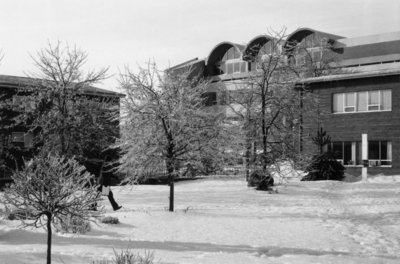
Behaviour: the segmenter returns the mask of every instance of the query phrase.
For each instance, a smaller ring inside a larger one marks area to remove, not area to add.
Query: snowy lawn
[[[103,201],[108,216],[119,217],[120,224],[114,225],[97,223],[92,225],[92,231],[83,235],[53,234],[53,263],[87,264],[96,259],[112,258],[114,249],[134,248],[137,252],[154,251],[158,263],[227,263],[231,264],[242,263],[400,263],[400,178],[386,177],[363,182],[350,183],[329,181],[319,182],[301,182],[295,181],[279,186],[277,195],[257,191],[247,187],[244,179],[226,178],[208,179],[176,183],[176,212],[171,213],[167,211],[169,190],[168,186],[125,186],[112,188],[116,199],[123,207],[119,212],[113,212],[107,199]],[[46,237],[44,230],[21,230],[17,228],[18,222],[0,218],[0,263],[45,263]]]

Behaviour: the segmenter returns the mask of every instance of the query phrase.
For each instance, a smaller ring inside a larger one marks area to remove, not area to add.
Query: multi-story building
[[[0,187],[6,182],[10,181],[10,168],[15,168],[15,163],[21,163],[23,158],[32,155],[33,135],[28,129],[27,124],[17,125],[13,125],[13,119],[23,112],[32,111],[35,107],[33,100],[28,100],[31,94],[27,88],[32,86],[38,81],[31,78],[23,77],[0,75]],[[122,95],[111,91],[93,87],[86,87],[82,94],[87,97],[92,98],[102,98],[107,101],[111,102],[119,107],[119,101]],[[115,134],[119,135],[119,125],[116,123],[111,126],[115,129]],[[95,174],[96,168],[90,168]],[[110,122],[106,120],[104,122]]]
[[[368,156],[368,173],[391,175],[400,173],[400,32],[382,34],[362,37],[348,38],[307,28],[300,28],[288,36],[281,44],[281,52],[287,55],[287,63],[300,66],[306,64],[307,54],[318,62],[314,65],[321,70],[305,74],[298,80],[296,86],[306,88],[319,98],[318,110],[320,114],[319,122],[304,117],[299,142],[299,149],[306,152],[311,144],[308,140],[321,126],[331,136],[331,142],[328,147],[337,153],[337,158],[345,165],[347,174],[361,175],[362,159],[362,134],[366,135],[368,144],[364,151]],[[207,105],[213,105],[228,116],[234,117],[234,106],[226,107],[226,97],[221,91],[228,92],[238,89],[251,72],[257,71],[257,66],[250,58],[268,53],[268,43],[273,39],[265,34],[255,37],[244,45],[228,42],[223,42],[216,45],[205,59],[195,59],[171,68],[177,70],[189,67],[196,73],[212,81],[207,94]],[[322,41],[329,44],[329,49],[334,56],[329,58],[336,60],[327,62],[335,70],[331,71],[325,70],[321,65],[324,55],[321,46]],[[293,53],[299,46],[304,50]]]

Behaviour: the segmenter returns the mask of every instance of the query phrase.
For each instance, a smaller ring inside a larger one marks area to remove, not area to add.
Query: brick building
[[[28,132],[28,124],[17,125],[13,125],[13,119],[23,112],[30,111],[35,107],[34,102],[29,100],[30,93],[28,87],[34,86],[38,80],[30,78],[4,75],[0,75],[0,187],[6,182],[10,182],[10,170],[21,164],[23,158],[29,158],[32,154],[33,140],[33,136],[32,132]],[[121,94],[106,90],[94,87],[86,87],[81,94],[88,98],[104,98],[100,100],[106,100],[111,102],[119,107],[119,102]],[[119,135],[119,123],[111,124],[111,128],[115,129],[115,134]],[[94,168],[89,168],[89,164],[84,164],[91,172],[96,174],[96,166],[90,166]],[[105,119],[104,122],[110,122]]]

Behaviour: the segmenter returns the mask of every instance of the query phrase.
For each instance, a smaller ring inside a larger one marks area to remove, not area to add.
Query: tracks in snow
[[[391,258],[400,258],[400,239],[399,234],[389,232],[390,227],[400,223],[400,197],[381,197],[373,197],[373,190],[370,192],[362,192],[356,188],[355,184],[327,182],[326,187],[326,193],[322,192],[322,199],[328,202],[328,206],[324,218],[326,222],[326,227],[331,228],[345,236],[347,236],[359,245],[359,252],[373,256],[379,256]],[[371,214],[371,207],[375,208],[379,208],[375,214]],[[380,199],[384,199],[383,203]],[[369,210],[364,209],[369,208]]]

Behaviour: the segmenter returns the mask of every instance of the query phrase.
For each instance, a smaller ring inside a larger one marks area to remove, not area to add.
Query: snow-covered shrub
[[[66,233],[76,233],[83,234],[90,231],[91,229],[90,222],[84,219],[72,216],[64,216],[66,217],[61,217],[55,224],[57,230]]]
[[[119,219],[116,217],[109,216],[101,218],[101,223],[110,224],[119,224]]]
[[[340,181],[344,179],[344,172],[345,168],[340,162],[335,159],[333,152],[328,151],[328,152],[317,155],[314,156],[310,164],[306,167],[305,172],[308,174],[302,178],[302,181],[307,181],[328,180],[338,180]]]
[[[270,190],[270,189],[274,184],[274,180],[270,173],[268,172],[265,173],[261,170],[256,170],[251,173],[249,178],[248,181],[248,186],[251,187],[256,187],[257,190]]]
[[[86,171],[85,167],[75,160],[49,153],[47,156],[40,155],[25,163],[22,169],[14,172],[12,176],[13,183],[6,187],[1,201],[6,208],[17,208],[23,211],[32,213],[32,219],[26,221],[22,219],[22,226],[32,226],[36,228],[45,227],[47,231],[47,263],[51,264],[52,227],[57,223],[62,222],[63,217],[72,215],[79,219],[83,219],[87,221],[93,216],[99,215],[102,211],[92,211],[93,204],[97,203],[99,199],[97,188],[98,187],[90,183],[94,176]],[[85,224],[79,224],[77,220],[72,220],[70,224],[87,228]],[[81,227],[75,228],[76,232]]]
[[[154,252],[152,252],[146,251],[144,255],[139,254],[134,252],[130,249],[125,249],[127,250],[122,250],[118,252],[114,250],[114,257],[111,261],[106,259],[93,261],[92,264],[154,264]]]

